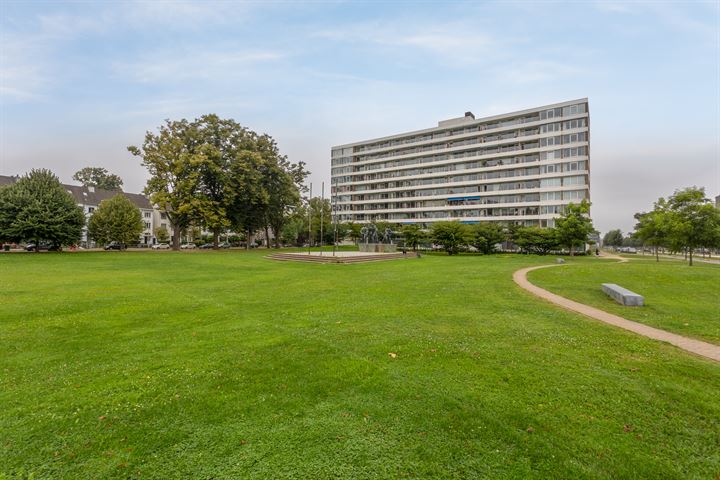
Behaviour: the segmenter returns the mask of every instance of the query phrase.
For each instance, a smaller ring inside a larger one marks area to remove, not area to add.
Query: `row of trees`
[[[378,230],[383,231],[387,228],[394,230],[398,239],[408,248],[416,249],[420,245],[432,243],[440,246],[451,255],[470,247],[484,254],[494,253],[498,244],[511,243],[525,252],[543,254],[566,249],[572,254],[587,242],[588,235],[594,231],[589,215],[590,204],[585,200],[579,204],[569,204],[563,216],[556,221],[556,228],[522,227],[515,225],[504,225],[494,222],[482,222],[475,224],[464,224],[457,221],[437,222],[427,232],[414,224],[402,226],[381,221],[376,223]],[[336,240],[340,241],[347,239],[359,241],[362,224],[350,223],[333,224],[331,220],[331,206],[328,200],[322,201],[318,198],[312,198],[310,202],[311,214],[306,204],[298,208],[288,220],[281,234],[281,239],[284,244],[298,245],[322,243],[331,245]]]
[[[705,195],[704,188],[690,187],[677,191],[666,199],[661,197],[654,205],[653,210],[648,212],[640,212],[634,215],[637,222],[633,236],[645,245],[654,248],[656,260],[659,261],[658,248],[664,248],[674,252],[686,252],[691,266],[693,262],[693,254],[698,249],[720,249],[720,212]]]
[[[145,191],[155,205],[167,214],[173,229],[173,248],[178,249],[182,231],[198,226],[213,232],[213,243],[217,244],[219,235],[228,229],[245,233],[249,236],[260,230],[264,230],[269,245],[269,230],[274,231],[277,247],[286,224],[300,206],[304,180],[308,174],[303,162],[291,163],[286,156],[280,154],[276,142],[267,134],[258,134],[229,119],[222,119],[211,113],[194,120],[165,121],[157,133],[147,132],[142,146],[127,147],[132,154],[141,158],[150,175]]]
[[[472,225],[466,225],[459,222],[439,222],[434,224],[428,234],[433,243],[440,245],[451,255],[456,254],[461,249],[468,246],[474,247],[478,252],[487,254],[495,252],[497,245],[508,241],[527,253],[546,254],[566,248],[572,256],[578,248],[583,248],[587,242],[589,235],[595,231],[589,216],[590,203],[584,200],[579,204],[569,204],[561,217],[557,219],[555,228],[524,227],[513,225],[505,227],[496,223],[484,222]]]

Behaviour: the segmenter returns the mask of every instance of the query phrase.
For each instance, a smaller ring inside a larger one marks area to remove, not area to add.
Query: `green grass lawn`
[[[663,259],[658,263],[653,259],[634,257],[629,262],[621,263],[614,261],[589,258],[572,261],[569,265],[557,268],[544,269],[531,272],[527,277],[535,284],[563,296],[648,325],[715,343],[720,345],[720,266],[698,262],[691,267],[681,261]],[[619,304],[601,291],[601,283],[615,283],[644,296],[645,307],[627,307]]]
[[[442,256],[355,265],[334,265],[276,262],[262,258],[263,252],[215,252],[0,254],[0,478],[107,478],[210,479],[253,478],[716,478],[720,473],[720,366],[676,349],[550,306],[513,285],[511,273],[522,266],[547,263],[549,258],[513,256]],[[699,276],[706,267],[692,267]]]

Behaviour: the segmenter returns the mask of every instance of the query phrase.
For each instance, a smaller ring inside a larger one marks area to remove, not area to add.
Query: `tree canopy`
[[[468,226],[457,221],[441,221],[433,224],[431,228],[430,235],[434,243],[439,245],[450,255],[458,254],[461,248],[469,244],[472,240],[472,234]]]
[[[611,246],[618,247],[623,245],[623,235],[620,229],[609,230],[604,236],[603,239],[603,246]]]
[[[694,251],[699,248],[720,248],[720,211],[712,205],[711,200],[706,198],[704,188],[689,187],[676,191],[667,199],[661,198],[655,203],[652,212],[640,212],[634,215],[637,221],[634,236],[643,242],[655,248],[656,258],[659,262],[658,247],[666,247],[673,251],[684,250],[688,256],[689,264],[692,265]]]
[[[34,169],[13,184],[0,189],[0,236],[3,240],[18,242],[31,241],[38,242],[48,242],[57,247],[75,244],[80,240],[85,219],[82,209],[76,205],[74,198],[62,186],[58,178],[50,170]]]
[[[131,153],[141,158],[150,175],[145,191],[156,204],[167,213],[174,232],[173,248],[179,248],[180,232],[193,225],[200,225],[212,231],[215,244],[220,233],[228,228],[251,234],[261,229],[272,229],[278,241],[284,225],[293,210],[299,207],[303,180],[308,175],[303,162],[291,163],[279,151],[276,142],[267,134],[260,135],[230,119],[223,119],[210,113],[194,120],[167,121],[159,129],[158,133],[147,132],[142,147],[128,147]]]
[[[590,203],[584,199],[578,204],[571,203],[566,206],[563,214],[560,218],[556,219],[556,228],[559,245],[568,248],[571,256],[574,255],[574,248],[578,246],[583,246],[587,241],[589,235],[595,231],[591,220],[589,216]]]
[[[489,254],[496,252],[496,245],[505,241],[507,237],[503,226],[494,222],[481,222],[471,226],[470,231],[471,239],[470,244],[476,248],[480,253]]]
[[[112,191],[115,190],[121,190],[124,181],[117,175],[109,173],[105,168],[99,167],[85,167],[74,174],[72,178],[85,186],[90,186]]]
[[[115,241],[123,245],[133,244],[137,243],[144,227],[140,211],[128,198],[120,193],[111,198],[102,201],[88,222],[88,235],[99,244],[106,244]]]

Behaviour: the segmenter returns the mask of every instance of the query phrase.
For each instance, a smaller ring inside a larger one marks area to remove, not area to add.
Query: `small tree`
[[[439,245],[450,255],[457,254],[461,248],[467,246],[472,240],[472,235],[467,225],[462,224],[458,221],[442,221],[434,224],[431,229],[431,237],[433,242]]]
[[[623,236],[621,230],[615,229],[616,230],[611,230],[604,235],[603,240],[603,246],[609,246],[618,247],[623,245]]]
[[[574,247],[584,245],[587,241],[588,237],[594,230],[589,214],[590,204],[587,200],[583,199],[580,204],[571,203],[566,206],[564,214],[556,220],[556,227],[559,243],[563,246],[568,247],[571,256],[574,256]]]
[[[130,244],[137,243],[144,227],[139,209],[124,195],[118,194],[111,198],[102,201],[88,223],[88,235],[100,244],[106,244],[115,241],[124,246]]]
[[[124,181],[117,175],[109,173],[105,168],[97,167],[85,167],[74,174],[72,178],[85,186],[90,186],[112,191],[115,190],[121,190]]]
[[[62,186],[58,178],[48,170],[33,170],[13,184],[0,189],[0,238],[14,242],[33,241],[37,244],[44,240],[56,246],[70,245],[79,241],[85,221],[85,217],[81,208],[77,206],[73,197]]]
[[[513,242],[524,251],[541,255],[547,254],[559,248],[559,244],[557,232],[554,228],[526,227],[520,227],[516,229],[513,238]]]
[[[406,247],[409,247],[416,251],[419,244],[425,240],[427,236],[420,226],[415,224],[411,224],[405,225],[401,228],[401,233],[404,239],[404,243]]]
[[[159,227],[155,229],[155,236],[159,243],[166,243],[169,241],[170,237],[169,233],[167,229],[163,227]]]
[[[717,244],[718,230],[720,226],[720,211],[712,205],[709,199],[705,198],[704,188],[691,187],[677,191],[667,201],[668,209],[667,214],[668,231],[671,242],[684,247],[688,253],[689,265],[693,265],[693,251],[700,247],[713,246]]]
[[[480,252],[484,254],[496,253],[496,245],[506,241],[506,235],[502,225],[494,222],[482,222],[472,226],[471,231],[472,239],[470,243]]]

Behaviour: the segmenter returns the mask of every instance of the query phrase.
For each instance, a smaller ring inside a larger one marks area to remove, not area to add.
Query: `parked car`
[[[203,249],[212,249],[213,247],[213,243],[205,243],[198,248]]]
[[[114,241],[104,247],[104,250],[108,251],[109,250],[123,250],[124,248],[123,244],[119,243],[121,242]]]
[[[231,246],[232,245],[228,242],[225,242],[218,244],[218,248],[225,249],[229,249]]]
[[[182,245],[179,247],[182,249],[194,249],[198,247],[193,243],[186,243]]]
[[[39,245],[32,243],[26,245],[25,250],[29,252],[40,251],[60,251],[61,248],[48,243],[40,242]]]
[[[160,243],[152,246],[151,248],[156,250],[163,249],[170,249],[170,248],[169,244],[165,243]]]

